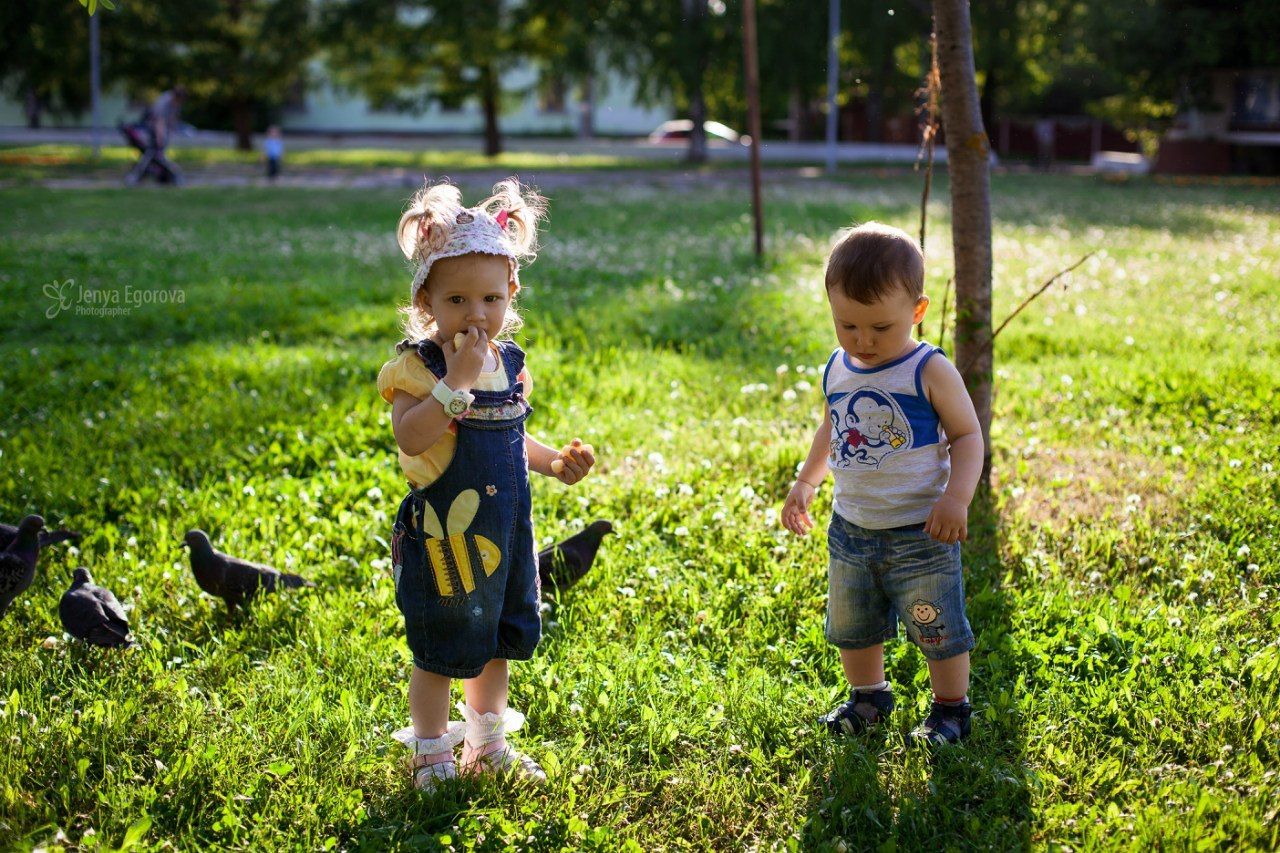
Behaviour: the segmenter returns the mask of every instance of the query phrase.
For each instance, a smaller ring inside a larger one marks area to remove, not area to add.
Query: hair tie
[[[418,230],[418,252],[420,258],[424,250],[428,232],[428,226],[429,226],[427,213],[425,210],[419,219]]]
[[[508,210],[504,208],[499,211],[495,217],[495,221],[499,227],[505,230],[509,216]]]

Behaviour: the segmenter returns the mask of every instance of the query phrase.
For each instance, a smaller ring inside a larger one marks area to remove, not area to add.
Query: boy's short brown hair
[[[825,285],[828,291],[839,287],[846,297],[863,304],[870,304],[881,301],[897,288],[902,288],[916,301],[924,294],[924,258],[918,243],[904,231],[876,222],[869,222],[850,230],[841,238],[829,255],[825,275]]]

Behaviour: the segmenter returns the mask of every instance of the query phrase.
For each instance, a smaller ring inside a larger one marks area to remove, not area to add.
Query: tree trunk
[[[988,138],[991,139],[990,135],[997,127],[997,122],[995,114],[995,104],[998,93],[998,86],[997,73],[994,60],[986,70],[985,78],[980,101],[980,108],[983,126],[988,132]]]
[[[692,124],[689,140],[689,147],[686,158],[687,162],[691,164],[701,164],[707,161],[707,139],[704,125],[706,120],[706,109],[700,79],[695,81],[695,88],[690,97],[689,111]]]
[[[802,97],[801,88],[798,82],[793,82],[789,88],[788,97],[788,141],[797,142],[803,138],[802,126],[804,119],[802,109]]]
[[[250,103],[245,99],[237,99],[232,105],[232,117],[233,127],[236,137],[236,145],[238,151],[252,151],[253,114]],[[169,135],[172,136],[176,128],[168,128]]]
[[[252,151],[252,113],[248,96],[239,95],[231,103],[233,131],[236,137],[236,148],[240,151]],[[243,0],[230,0],[227,7],[227,18],[233,25],[231,38],[238,54],[242,56],[246,53],[245,39],[239,26],[242,17]],[[171,141],[177,128],[165,126],[167,141]],[[244,92],[249,88],[241,78],[239,91]]]
[[[34,88],[28,88],[25,95],[24,102],[24,109],[27,121],[27,127],[30,129],[39,129],[41,126],[41,101]]]
[[[703,86],[707,51],[704,42],[704,19],[706,12],[706,0],[681,0],[682,10],[683,43],[686,49],[686,58],[680,63],[688,96],[690,119],[692,123],[686,160],[689,164],[701,164],[707,161],[707,141],[705,132],[706,108]]]
[[[885,87],[894,68],[894,59],[891,48],[886,42],[882,47],[879,66],[874,75],[868,95],[867,106],[867,114],[868,142],[880,143],[884,141],[885,121],[884,110],[885,96],[884,98]]]
[[[956,301],[956,361],[977,411],[985,447],[982,483],[989,484],[992,377],[991,277],[992,273],[991,221],[988,166],[989,141],[983,128],[975,74],[968,0],[934,0],[943,120],[948,155]]]
[[[482,67],[481,78],[483,111],[484,115],[484,154],[489,157],[494,157],[502,153],[502,142],[498,122],[498,108],[499,94],[497,80],[491,64],[487,64]]]

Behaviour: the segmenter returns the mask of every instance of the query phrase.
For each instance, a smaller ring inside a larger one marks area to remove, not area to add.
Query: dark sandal
[[[968,737],[971,731],[972,705],[967,702],[957,705],[944,705],[933,701],[930,713],[923,722],[910,733],[910,738],[923,745],[937,747],[956,743]]]
[[[818,723],[824,726],[834,735],[848,735],[859,734],[881,723],[889,713],[893,711],[895,706],[891,689],[867,692],[851,691],[850,698],[835,709],[819,718]]]

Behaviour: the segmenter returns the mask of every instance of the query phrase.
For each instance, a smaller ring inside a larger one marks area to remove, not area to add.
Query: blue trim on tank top
[[[847,352],[841,350],[843,357],[845,367],[855,373],[862,375],[876,373],[895,366],[908,360],[919,352],[921,347],[931,346],[925,342],[917,342],[917,346],[904,355],[892,361],[878,367],[872,368],[859,368],[853,365]]]
[[[922,373],[925,363],[936,354],[945,354],[941,348],[931,345],[931,351],[922,358],[916,367],[914,376],[917,395],[921,398],[927,400],[923,387],[922,380]]]
[[[829,375],[837,356],[843,352],[840,348],[836,348],[829,358],[825,368],[822,383],[822,388],[824,397],[828,395],[827,388],[828,390]]]

